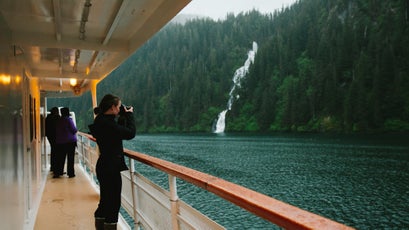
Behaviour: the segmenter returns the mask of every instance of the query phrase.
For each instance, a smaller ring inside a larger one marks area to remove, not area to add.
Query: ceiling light
[[[70,85],[73,86],[77,85],[77,79],[73,78],[71,78],[70,81]]]

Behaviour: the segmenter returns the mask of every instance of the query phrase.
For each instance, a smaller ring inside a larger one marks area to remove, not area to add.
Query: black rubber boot
[[[95,226],[96,230],[104,230],[104,222],[105,218],[99,217],[95,217]]]
[[[104,223],[104,230],[116,230],[117,228],[117,223]]]

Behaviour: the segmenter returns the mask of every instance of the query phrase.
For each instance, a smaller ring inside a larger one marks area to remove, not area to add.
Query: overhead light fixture
[[[76,95],[80,95],[81,93],[82,88],[83,86],[84,80],[77,81],[77,79],[73,78],[71,78],[70,81],[70,85],[72,89],[74,94]]]
[[[70,85],[73,87],[77,85],[77,79],[73,78],[71,78],[70,81]]]

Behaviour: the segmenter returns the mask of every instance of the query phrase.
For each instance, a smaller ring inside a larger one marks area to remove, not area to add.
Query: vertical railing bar
[[[171,212],[172,228],[174,230],[179,230],[178,217],[178,199],[177,190],[176,177],[172,175],[168,174],[169,183],[170,195]]]
[[[85,147],[86,149],[85,137],[81,135],[79,135],[80,139],[81,151],[78,156],[79,157],[79,161],[80,165],[84,170],[84,171],[86,170],[85,163],[85,159],[86,161],[85,156],[86,152]]]
[[[85,147],[85,143],[84,138],[83,136],[80,136],[81,142],[80,141],[81,145],[81,153],[79,155],[79,163],[82,163],[79,165],[83,166],[81,165],[84,164],[84,157],[85,149],[84,151]]]
[[[89,140],[85,139],[85,137],[83,137],[83,144],[84,148],[83,146],[82,161],[83,167],[86,171],[87,167],[87,163],[88,157],[87,155],[89,154]]]
[[[127,158],[129,159],[130,169],[130,174],[131,186],[132,196],[133,216],[135,224],[135,226],[133,226],[137,229],[140,229],[140,223],[137,217],[137,204],[136,200],[137,196],[135,187],[136,185],[135,181],[134,183],[135,169],[135,160],[131,158]]]
[[[83,135],[82,140],[82,146],[83,144],[82,152],[83,150],[82,155],[82,159],[81,159],[82,161],[83,167],[86,171],[87,163],[87,158],[86,154],[89,154],[87,150],[88,150],[89,143],[88,139],[86,139]]]
[[[91,152],[91,146],[90,141],[89,139],[84,137],[84,138],[86,142],[87,143],[83,145],[85,145],[84,148],[83,159],[84,167],[86,170],[88,166],[89,168],[89,163]]]
[[[80,160],[81,156],[83,141],[82,142],[82,137],[81,135],[77,135],[77,145],[76,152],[79,164],[81,162]]]

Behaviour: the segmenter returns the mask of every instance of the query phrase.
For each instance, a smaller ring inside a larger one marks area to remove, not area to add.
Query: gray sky
[[[179,13],[184,14],[191,14],[208,16],[216,20],[219,19],[224,19],[227,13],[233,13],[236,15],[241,12],[245,12],[250,10],[255,9],[263,13],[272,12],[277,9],[281,9],[283,5],[284,6],[288,6],[296,2],[296,0],[193,0]]]

